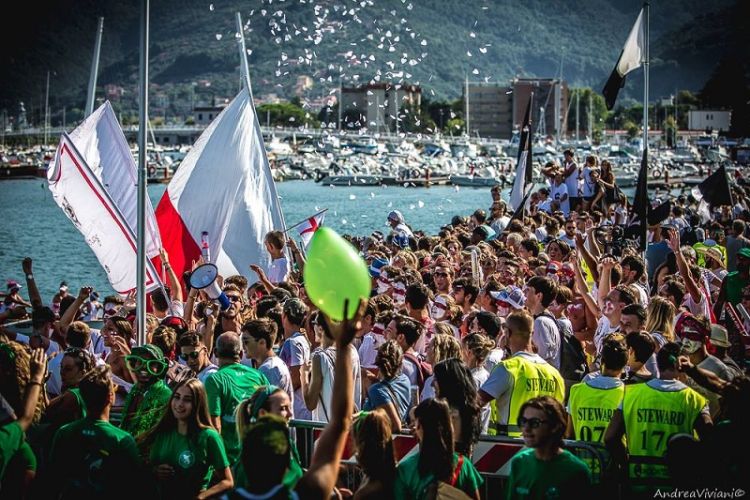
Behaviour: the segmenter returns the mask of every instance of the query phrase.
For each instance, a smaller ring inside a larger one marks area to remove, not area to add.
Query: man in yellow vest
[[[491,404],[491,417],[488,432],[491,435],[505,434],[516,437],[521,435],[517,422],[520,408],[523,403],[533,398],[541,396],[550,396],[562,403],[564,398],[564,382],[558,371],[538,355],[534,354],[531,339],[533,324],[533,319],[526,311],[518,311],[509,315],[504,326],[507,346],[512,355],[497,365],[479,391],[483,404]]]
[[[701,437],[712,425],[706,399],[680,381],[679,363],[680,345],[674,342],[665,344],[657,354],[657,363],[660,376],[645,383],[630,385],[626,387],[622,403],[614,413],[604,436],[605,443],[613,458],[620,464],[628,463],[628,475],[637,487],[638,482],[654,485],[665,484],[670,477],[663,459],[670,439],[677,434],[692,434],[694,430]],[[622,435],[626,436],[627,447],[623,446]]]
[[[587,375],[582,382],[572,386],[570,392],[567,411],[569,416],[567,428],[567,436],[572,439],[599,444],[603,444],[604,434],[614,412],[619,406],[622,400],[625,389],[624,383],[620,378],[628,359],[628,351],[623,338],[618,335],[614,335],[604,340],[601,355],[601,371]],[[587,459],[586,462],[595,478],[601,476],[600,461],[593,459]]]

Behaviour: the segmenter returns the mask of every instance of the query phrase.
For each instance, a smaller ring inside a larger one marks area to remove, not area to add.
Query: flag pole
[[[253,113],[255,121],[255,126],[260,132],[260,125],[254,103],[252,88],[249,73],[249,65],[247,59],[247,53],[244,34],[244,29],[240,12],[236,12],[237,30],[238,34],[237,39],[240,56],[242,79],[247,89],[249,96],[249,102],[253,109]],[[282,224],[282,232],[286,234],[287,228],[279,196],[275,188],[275,183],[271,181],[273,194],[277,199],[279,206],[279,211]],[[267,169],[271,180],[273,177],[270,171],[270,165],[267,156],[265,145],[261,148],[262,154],[263,164],[262,168]],[[260,135],[262,141],[262,133]]]
[[[141,23],[140,68],[139,72],[140,84],[139,123],[138,140],[139,144],[138,163],[137,218],[137,278],[136,313],[138,345],[146,344],[146,291],[145,287],[146,249],[146,227],[145,220],[147,188],[147,142],[148,112],[148,56],[149,34],[149,0],[141,0]],[[170,298],[166,297],[169,303]]]
[[[330,209],[326,208],[322,210],[309,217],[302,220],[293,225],[288,227],[284,232],[285,233],[286,233],[302,224],[308,220],[324,213],[328,211]]]
[[[649,4],[648,0],[644,4],[644,57],[644,100],[643,123],[643,148],[648,148],[648,127],[649,105]]]

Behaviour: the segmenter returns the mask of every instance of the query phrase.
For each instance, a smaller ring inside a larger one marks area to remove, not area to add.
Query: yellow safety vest
[[[625,390],[623,384],[609,389],[603,389],[592,387],[584,382],[576,384],[571,387],[569,399],[569,406],[575,432],[575,439],[582,441],[602,444],[605,431],[611,419],[612,415],[622,401]]]
[[[662,459],[667,449],[667,443],[673,435],[681,433],[693,434],[694,423],[706,404],[706,399],[692,389],[687,387],[678,391],[662,391],[652,388],[646,383],[628,385],[625,391],[622,409],[626,432],[627,449],[629,456],[629,474],[632,479],[669,479],[667,468]]]
[[[622,401],[624,393],[624,384],[607,389],[595,388],[584,382],[571,386],[568,402],[576,439],[582,441],[603,444],[603,440],[606,429],[610,422],[612,415]],[[598,478],[602,474],[600,460],[593,458],[584,458],[591,471],[593,477]]]
[[[521,435],[520,429],[517,424],[520,408],[528,400],[541,396],[550,396],[556,399],[562,404],[564,400],[564,392],[565,388],[563,379],[557,370],[547,363],[538,363],[530,361],[521,356],[514,356],[500,362],[497,367],[503,365],[515,382],[510,400],[507,424],[501,424],[496,400],[491,401],[491,410],[490,423],[488,431],[490,435],[506,434],[510,436],[517,437]]]

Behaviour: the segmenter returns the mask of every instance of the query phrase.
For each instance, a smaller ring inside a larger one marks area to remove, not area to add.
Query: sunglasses
[[[135,355],[129,355],[125,357],[126,364],[127,368],[135,373],[144,369],[150,374],[156,376],[162,375],[166,369],[168,365],[165,361],[152,359],[145,359]]]
[[[180,354],[180,358],[184,361],[188,361],[188,359],[194,360],[198,359],[201,353],[205,348],[205,347],[198,350],[191,352],[187,354]]]
[[[435,275],[433,276],[438,277],[444,277],[444,278],[449,276],[449,274],[447,273],[441,272],[437,272],[433,274]]]
[[[542,424],[547,422],[547,420],[543,420],[538,418],[531,418],[519,417],[518,422],[518,426],[522,428],[528,425],[531,429],[535,429],[541,426]]]
[[[238,295],[226,295],[227,298],[232,302],[237,302],[241,301],[241,297]]]

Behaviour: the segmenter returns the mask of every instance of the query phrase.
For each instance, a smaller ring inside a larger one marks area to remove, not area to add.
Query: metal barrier
[[[510,472],[510,462],[514,455],[525,447],[522,439],[503,436],[482,436],[473,449],[472,462],[485,481],[482,493],[482,498],[501,498]],[[615,488],[608,473],[610,461],[609,456],[603,446],[585,442],[566,440],[563,447],[574,454],[589,465],[592,475],[592,482],[600,489],[610,489]],[[326,424],[321,422],[294,420],[291,423],[303,468],[309,466],[315,444]],[[353,439],[349,436],[343,454],[342,463],[345,467],[340,478],[346,487],[355,492],[363,476],[356,466],[356,454]],[[418,451],[418,442],[415,436],[408,434],[393,434],[394,450],[398,462]]]

